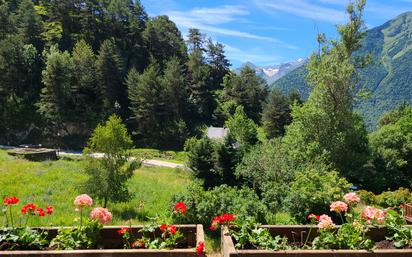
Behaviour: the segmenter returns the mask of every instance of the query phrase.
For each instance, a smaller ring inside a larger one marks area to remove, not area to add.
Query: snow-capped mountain
[[[251,68],[256,70],[257,75],[263,78],[267,81],[269,85],[287,74],[297,68],[307,63],[308,59],[309,58],[299,58],[299,59],[292,61],[276,65],[271,66],[259,67],[250,62],[247,62],[242,65],[242,67],[247,66]],[[235,72],[240,72],[241,68],[237,68]]]

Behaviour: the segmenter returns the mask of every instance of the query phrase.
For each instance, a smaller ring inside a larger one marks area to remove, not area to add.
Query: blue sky
[[[346,22],[345,7],[349,0],[227,0],[223,1],[215,0],[140,0],[151,17],[166,14],[174,21],[182,32],[186,36],[188,28],[196,27],[213,39],[224,44],[226,55],[235,68],[247,61],[263,66],[276,64],[309,56],[316,48],[316,32],[324,32],[329,37],[336,37],[335,25]],[[367,0],[365,15],[366,25],[370,28],[380,25],[404,12],[412,10],[412,0]]]

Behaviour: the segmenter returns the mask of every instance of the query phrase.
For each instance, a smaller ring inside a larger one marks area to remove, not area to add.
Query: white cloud
[[[272,37],[258,35],[247,32],[231,29],[224,28],[216,25],[221,25],[226,23],[244,21],[244,17],[250,14],[243,6],[232,6],[226,5],[213,8],[195,8],[188,11],[170,11],[166,13],[172,21],[173,21],[179,26],[186,28],[197,28],[201,30],[223,35],[236,37],[267,41],[275,43],[283,47],[291,49],[295,49],[296,47],[280,40]]]
[[[269,1],[265,0],[255,0],[256,5],[263,9],[271,12],[276,11],[289,13],[298,16],[320,21],[324,21],[332,23],[341,23],[346,20],[345,15],[345,10],[343,9],[338,10],[333,8],[326,7],[320,4],[313,3],[313,1],[301,0],[273,0]],[[332,3],[332,0],[327,1]]]
[[[391,5],[383,4],[375,2],[370,2],[366,4],[365,11],[372,14],[379,15],[380,18],[391,19],[402,13],[409,11],[411,11],[411,6],[407,7],[408,6],[395,5]]]
[[[256,64],[263,65],[272,65],[281,61],[281,60],[282,59],[277,56],[269,54],[266,52],[258,48],[254,48],[250,49],[242,50],[238,48],[231,46],[227,44],[223,44],[225,45],[225,52],[229,59],[233,61],[235,61],[239,63],[244,63],[249,61]]]

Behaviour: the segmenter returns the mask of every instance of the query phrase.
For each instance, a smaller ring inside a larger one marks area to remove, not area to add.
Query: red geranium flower
[[[179,202],[175,204],[174,208],[174,212],[184,215],[185,215],[185,214],[187,211],[187,207],[185,203],[183,202]]]
[[[37,208],[36,210],[36,214],[41,217],[45,216],[45,213],[43,209],[41,208]]]
[[[129,232],[130,230],[130,228],[124,227],[118,230],[117,231],[118,234],[121,235],[122,235]]]
[[[19,199],[14,196],[10,197],[5,197],[3,201],[3,203],[5,206],[17,204],[19,201]]]
[[[210,229],[212,230],[216,230],[219,226],[223,225],[227,225],[234,221],[235,221],[236,217],[232,214],[223,214],[219,216],[213,218],[212,223]]]
[[[166,231],[167,231],[168,227],[166,224],[162,224],[159,228],[161,229],[159,230]]]
[[[34,214],[34,212],[35,212],[37,208],[35,204],[31,203],[28,203],[30,204],[26,204],[21,210],[21,213],[24,214]]]
[[[176,231],[176,226],[172,225],[170,225],[169,224],[168,229],[171,234],[175,234],[177,230]]]
[[[46,207],[46,213],[47,215],[51,215],[52,214],[54,210],[53,206],[50,206],[50,205]]]
[[[197,247],[196,248],[196,254],[199,256],[203,255],[205,251],[205,245],[203,241],[200,241]]]

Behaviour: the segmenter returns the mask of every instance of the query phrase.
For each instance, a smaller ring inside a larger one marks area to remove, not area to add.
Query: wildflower
[[[328,229],[333,227],[334,225],[333,221],[332,221],[331,217],[328,217],[330,216],[324,214],[319,217],[319,221],[318,226],[320,229]]]
[[[35,204],[31,203],[28,203],[30,204],[26,204],[21,210],[21,213],[24,214],[34,214],[35,210],[36,212],[37,206]]]
[[[200,241],[197,247],[196,248],[196,254],[199,256],[203,255],[205,251],[205,245],[203,241]]]
[[[348,208],[348,205],[345,203],[341,201],[335,201],[337,202],[332,202],[330,206],[330,211],[334,211],[338,213],[346,212]]]
[[[19,201],[19,199],[14,196],[10,197],[5,197],[3,201],[3,203],[5,206],[17,204]]]
[[[46,208],[46,213],[47,215],[51,215],[52,214],[54,210],[53,206],[48,205]]]
[[[121,235],[128,233],[130,230],[130,228],[124,227],[118,230],[117,231],[118,234]]]
[[[81,209],[86,206],[92,207],[93,202],[92,198],[88,195],[87,194],[83,194],[78,196],[77,196],[74,201],[74,205],[75,204],[77,208],[76,209],[77,211]]]
[[[185,203],[183,202],[179,202],[175,204],[174,208],[174,212],[177,213],[184,215],[185,215],[187,211],[187,207]]]
[[[107,208],[97,207],[92,210],[90,214],[91,219],[96,220],[98,220],[102,225],[110,223],[112,219],[112,215],[108,210]]]
[[[356,204],[360,202],[360,198],[355,192],[351,192],[344,195],[344,201],[348,204]]]

